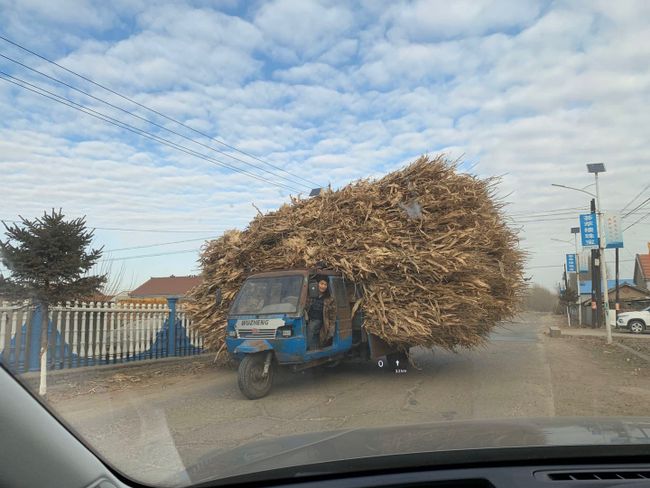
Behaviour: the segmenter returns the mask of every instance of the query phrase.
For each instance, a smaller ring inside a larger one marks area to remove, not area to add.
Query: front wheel
[[[640,320],[633,320],[629,322],[629,330],[633,333],[638,334],[643,332],[645,328],[645,324]]]
[[[267,395],[271,389],[273,383],[274,369],[272,362],[272,357],[267,353],[258,353],[256,354],[246,355],[241,362],[238,369],[238,385],[242,393],[249,399],[258,399]]]

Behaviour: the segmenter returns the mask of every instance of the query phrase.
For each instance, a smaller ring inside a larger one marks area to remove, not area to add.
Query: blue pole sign
[[[566,254],[566,271],[570,273],[575,273],[577,270],[576,255],[574,254]]]
[[[597,217],[595,213],[591,213],[589,214],[580,214],[580,229],[582,246],[588,248],[598,248],[598,234]]]

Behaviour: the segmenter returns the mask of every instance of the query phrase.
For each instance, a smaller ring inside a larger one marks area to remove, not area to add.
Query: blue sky
[[[292,188],[271,185],[117,128],[0,80],[0,167],[2,171],[0,218],[38,215],[44,208],[61,207],[71,216],[86,215],[112,260],[113,272],[124,270],[123,288],[150,277],[196,272],[196,252],[203,238],[217,236],[225,229],[245,226],[257,210],[273,210],[298,192],[308,192],[312,182],[337,187],[358,178],[380,176],[425,153],[446,152],[451,159],[462,156],[479,176],[505,175],[499,192],[508,199],[513,224],[521,228],[522,245],[530,252],[529,273],[535,281],[551,288],[559,278],[561,260],[570,247],[549,238],[569,239],[579,209],[589,204],[585,195],[551,187],[551,182],[584,187],[592,182],[584,163],[605,161],[608,171],[602,178],[603,206],[608,210],[620,210],[650,182],[648,144],[650,88],[650,4],[643,2],[424,1],[348,2],[281,0],[266,2],[105,2],[0,0],[0,34],[120,93],[273,165],[269,166],[170,122],[1,41],[0,53],[226,154],[218,153],[146,123],[0,58],[0,70],[194,151]],[[631,276],[631,256],[648,248],[650,218],[627,230],[622,276]],[[121,258],[187,250],[191,252],[125,260]],[[641,209],[624,220],[630,224],[645,214]],[[192,239],[188,242],[151,247],[129,248]],[[650,196],[648,188],[638,202]]]

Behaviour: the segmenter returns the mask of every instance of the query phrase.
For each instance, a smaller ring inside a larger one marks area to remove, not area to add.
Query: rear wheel
[[[389,354],[386,356],[390,370],[406,369],[408,365],[408,357],[406,353],[401,351]]]
[[[274,367],[271,357],[266,373],[264,371],[268,353],[258,353],[256,354],[246,355],[239,365],[238,372],[238,385],[242,393],[249,399],[258,399],[267,395],[271,389],[273,383],[274,371]]]
[[[633,320],[628,323],[629,330],[633,333],[637,334],[642,333],[645,329],[645,324],[640,320]]]

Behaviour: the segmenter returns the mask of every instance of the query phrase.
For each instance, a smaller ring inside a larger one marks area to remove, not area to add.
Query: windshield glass
[[[467,463],[479,459],[468,450],[531,446],[645,444],[650,413],[650,1],[458,0],[178,0],[172,1],[0,0],[0,365],[21,382],[113,468],[141,484],[179,486],[246,473],[263,486],[268,470],[289,466],[300,476],[303,465],[363,458],[380,468],[378,457],[419,452],[468,451]],[[0,454],[14,447],[0,435]],[[503,460],[522,450],[503,451]]]
[[[251,314],[267,314],[280,313],[289,314],[298,312],[298,308],[304,280],[303,275],[247,279],[236,298],[230,313],[234,315]]]

